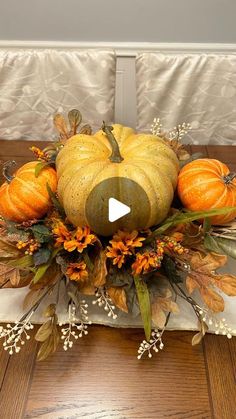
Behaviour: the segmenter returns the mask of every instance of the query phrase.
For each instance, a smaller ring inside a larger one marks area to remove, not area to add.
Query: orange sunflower
[[[64,224],[62,221],[57,221],[52,231],[56,239],[55,246],[58,247],[62,245],[66,242],[71,240],[72,236],[72,232],[68,230],[68,229]]]
[[[91,233],[90,228],[86,226],[87,227],[78,227],[73,235],[71,240],[67,241],[64,242],[64,249],[68,251],[69,252],[76,250],[80,253],[82,253],[85,248],[89,245],[93,244],[97,239],[95,235]]]
[[[161,266],[161,262],[163,257],[154,252],[146,252],[142,254],[141,253],[137,253],[135,262],[132,265],[133,274],[138,275],[143,273],[147,273],[151,271],[160,267]]]
[[[66,273],[66,274],[69,278],[71,280],[79,282],[83,282],[88,278],[88,274],[87,267],[85,263],[86,262],[81,262],[77,263],[70,263],[67,268]]]
[[[145,237],[138,237],[138,231],[134,230],[132,233],[128,232],[119,230],[115,235],[114,233],[113,239],[109,242],[112,246],[107,246],[107,250],[106,257],[113,259],[112,263],[120,268],[122,267],[126,260],[126,257],[133,254],[136,247],[142,247],[143,243],[142,243],[145,239]]]

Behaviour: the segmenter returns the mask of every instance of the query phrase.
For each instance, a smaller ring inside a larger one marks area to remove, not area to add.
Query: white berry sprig
[[[23,320],[18,322],[16,321],[13,325],[9,324],[7,324],[5,329],[2,325],[0,328],[0,338],[1,338],[5,339],[3,344],[4,350],[8,351],[11,356],[14,353],[19,353],[26,340],[30,340],[30,336],[28,332],[34,328],[30,320],[35,311],[31,311],[29,315]]]
[[[164,344],[162,340],[162,336],[164,332],[164,328],[161,332],[157,329],[154,329],[151,334],[151,338],[149,341],[143,340],[143,341],[140,345],[138,350],[138,354],[137,359],[141,359],[144,354],[147,353],[148,357],[152,359],[152,351],[156,352],[156,353],[163,349],[164,348]]]
[[[107,292],[106,289],[102,287],[97,289],[95,294],[96,298],[92,303],[94,305],[98,305],[99,307],[103,307],[104,309],[107,313],[108,317],[112,317],[114,321],[115,320],[116,320],[118,316],[117,315],[114,311],[116,307],[114,306],[112,301]]]
[[[79,302],[78,308],[73,301],[70,303],[68,309],[68,321],[65,323],[59,323],[59,326],[62,326],[66,324],[68,326],[61,329],[62,334],[61,338],[63,341],[63,349],[66,351],[73,346],[74,340],[84,337],[82,336],[88,334],[88,325],[92,323],[88,319],[87,312],[88,305],[84,299]]]

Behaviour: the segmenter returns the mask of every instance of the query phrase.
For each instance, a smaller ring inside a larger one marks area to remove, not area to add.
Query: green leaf
[[[68,118],[71,130],[71,134],[74,135],[77,133],[77,129],[79,125],[80,125],[82,120],[82,116],[79,110],[74,109],[68,112]]]
[[[218,246],[217,242],[210,234],[206,234],[205,238],[204,239],[204,247],[209,250],[214,252],[217,253],[221,254],[222,253],[222,249]]]
[[[35,274],[32,280],[33,283],[35,284],[44,276],[51,264],[51,260],[50,262],[40,265],[38,269],[37,269]]]
[[[28,268],[34,265],[33,257],[30,255],[26,255],[22,257],[21,258],[9,261],[7,264],[11,266],[16,267],[21,269]]]
[[[236,259],[236,242],[235,240],[227,239],[219,237],[212,236],[208,233],[204,241],[204,245],[207,249],[217,253],[222,254],[223,253]]]
[[[155,230],[153,232],[148,238],[146,241],[147,242],[151,241],[155,236],[162,234],[169,228],[175,226],[179,224],[185,224],[193,221],[202,219],[215,216],[216,215],[223,215],[236,210],[236,207],[226,207],[219,209],[215,209],[203,211],[195,212],[190,211],[182,212],[173,215],[173,216],[169,217]]]
[[[57,198],[56,195],[51,189],[48,183],[47,184],[47,190],[52,202],[54,207],[58,210],[60,214],[63,218],[65,217],[65,213],[64,209]]]
[[[40,224],[36,224],[31,227],[31,231],[32,231],[35,238],[39,243],[46,243],[50,241],[51,237],[51,233],[49,229],[44,225]]]
[[[138,298],[141,315],[144,327],[145,335],[148,342],[150,340],[151,332],[151,309],[150,298],[148,289],[147,285],[141,277],[135,275],[134,277],[134,281]]]
[[[49,166],[53,163],[49,162],[42,161],[38,163],[35,167],[35,177],[37,178],[41,172],[44,168]]]
[[[34,253],[33,257],[34,261],[34,265],[37,266],[44,264],[48,262],[51,256],[51,250],[48,248],[43,248],[43,247],[38,250],[38,251]]]
[[[35,284],[42,279],[51,265],[53,260],[61,249],[59,248],[53,251],[50,258],[48,262],[43,264],[38,267],[32,280],[32,283]]]
[[[203,230],[204,234],[205,234],[210,231],[211,227],[211,222],[210,218],[205,218],[204,221],[203,226]]]

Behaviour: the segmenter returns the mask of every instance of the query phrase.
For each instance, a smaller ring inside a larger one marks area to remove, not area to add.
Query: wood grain
[[[44,362],[36,364],[34,375],[26,409],[25,418],[75,418],[79,417],[98,418],[160,418],[169,417],[177,419],[192,418],[210,418],[211,414],[208,393],[203,352],[201,346],[192,348],[191,343],[192,332],[167,332],[165,338],[166,349],[152,359],[137,360],[136,355],[138,346],[143,337],[143,332],[139,330],[125,329],[114,330],[106,327],[93,326],[88,336],[75,344],[70,353],[65,353],[62,348],[53,356]]]
[[[137,348],[143,337],[143,332],[138,329],[114,329],[92,325],[88,336],[78,341],[69,353],[60,348],[58,352],[42,363],[35,362],[37,343],[32,339],[21,353],[12,358],[0,347],[0,419],[21,419],[25,418],[54,419],[74,419],[78,418],[101,419],[108,418],[127,419],[132,418],[149,419],[205,419],[209,418],[220,419],[235,419],[236,383],[236,339],[228,340],[224,337],[207,335],[203,344],[196,347],[191,347],[192,332],[169,332],[165,334],[165,349],[151,359],[137,360],[136,355]],[[28,148],[36,142],[26,141],[0,141],[0,161],[15,159],[19,165],[32,159],[32,155]],[[231,170],[236,170],[236,148],[221,146],[190,146],[192,152],[201,151],[203,157],[217,158],[229,164]],[[38,147],[43,148],[46,143],[40,142]]]
[[[231,342],[222,336],[207,335],[203,343],[205,351],[205,355],[206,369],[208,377],[208,381],[211,394],[211,398],[214,418],[219,419],[233,419],[236,415],[235,403],[236,397],[236,385],[235,372],[236,368],[235,357],[235,338],[233,338]],[[234,353],[234,358],[232,357],[232,353]]]
[[[37,343],[34,339],[31,332],[31,338],[20,352],[10,357],[7,367],[7,372],[5,375],[2,385],[0,395],[0,418],[7,419],[15,419],[22,418],[24,413],[26,403],[31,382],[32,373],[34,368],[37,345]],[[2,359],[1,361],[1,367],[2,365]]]

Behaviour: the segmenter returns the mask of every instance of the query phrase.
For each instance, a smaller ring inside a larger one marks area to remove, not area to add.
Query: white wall
[[[140,42],[197,42],[220,43],[236,43],[236,0],[0,0],[0,40],[48,40],[71,41],[123,41],[130,42],[135,41]]]

